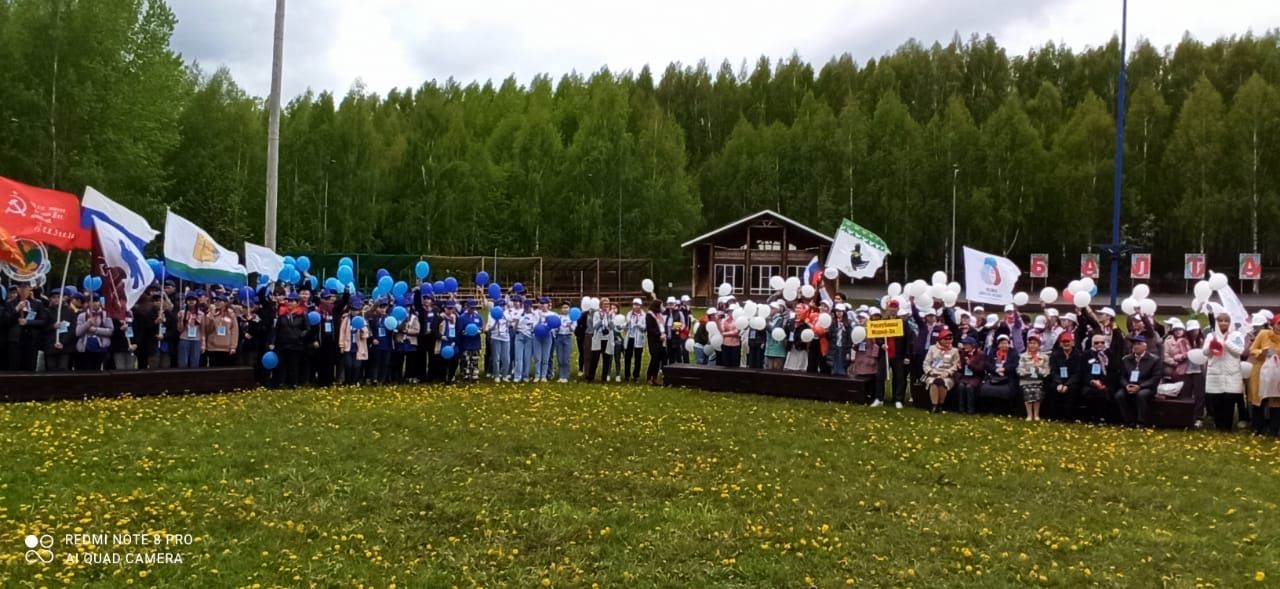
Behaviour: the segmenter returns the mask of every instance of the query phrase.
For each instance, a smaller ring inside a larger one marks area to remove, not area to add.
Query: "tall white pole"
[[[956,272],[956,189],[956,182],[959,170],[958,164],[953,164],[953,187],[951,219],[951,232],[949,260],[949,275],[954,279]]]
[[[274,251],[277,246],[276,234],[277,222],[277,195],[279,152],[279,129],[285,11],[285,0],[276,0],[272,77],[268,108],[269,108],[267,167],[266,178],[266,205],[264,235],[264,245]]]

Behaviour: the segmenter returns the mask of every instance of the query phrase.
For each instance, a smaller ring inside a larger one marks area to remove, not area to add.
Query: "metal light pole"
[[[276,0],[272,76],[269,100],[268,142],[266,184],[266,205],[264,235],[265,247],[276,250],[278,168],[279,158],[279,130],[285,10],[285,0]]]
[[[958,163],[953,163],[953,186],[951,220],[951,231],[949,261],[948,275],[954,278],[955,274],[956,246],[956,209],[957,179],[959,170]]]
[[[1126,102],[1126,71],[1125,60],[1127,32],[1127,0],[1122,1],[1122,27],[1120,39],[1120,63],[1118,85],[1116,115],[1116,141],[1114,165],[1113,200],[1113,223],[1110,248],[1111,252],[1110,277],[1110,305],[1115,306],[1118,294],[1118,286],[1119,258],[1126,249],[1121,243],[1121,198],[1123,175],[1124,133]]]

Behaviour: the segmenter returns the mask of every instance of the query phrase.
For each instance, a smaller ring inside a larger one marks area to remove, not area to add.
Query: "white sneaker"
[[[903,404],[900,402],[895,402],[895,408],[901,410],[899,409],[903,409]]]
[[[883,406],[884,403],[879,399],[875,399],[877,400],[874,400],[870,407],[875,408]]]
[[[557,382],[562,383],[568,383],[568,379],[562,378]]]

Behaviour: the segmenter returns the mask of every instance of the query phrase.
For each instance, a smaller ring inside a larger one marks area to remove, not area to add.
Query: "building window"
[[[799,278],[803,280],[806,266],[802,265],[791,265],[787,267],[787,278],[794,277]]]
[[[762,294],[766,295],[772,292],[769,282],[772,277],[779,274],[780,266],[774,265],[753,265],[751,269],[751,295],[758,295]]]
[[[715,264],[715,283],[717,290],[719,285],[727,283],[731,285],[735,293],[740,294],[744,293],[745,279],[743,265],[737,264]]]
[[[781,251],[781,242],[776,240],[757,240],[755,249],[761,251]]]

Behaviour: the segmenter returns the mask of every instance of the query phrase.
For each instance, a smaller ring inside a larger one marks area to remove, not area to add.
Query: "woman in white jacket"
[[[1208,407],[1213,416],[1218,431],[1231,431],[1235,422],[1235,407],[1244,390],[1241,368],[1241,356],[1245,349],[1244,335],[1231,329],[1231,316],[1224,312],[1219,312],[1216,316],[1215,327],[1206,339],[1202,349],[1208,359],[1205,369],[1205,390]]]

